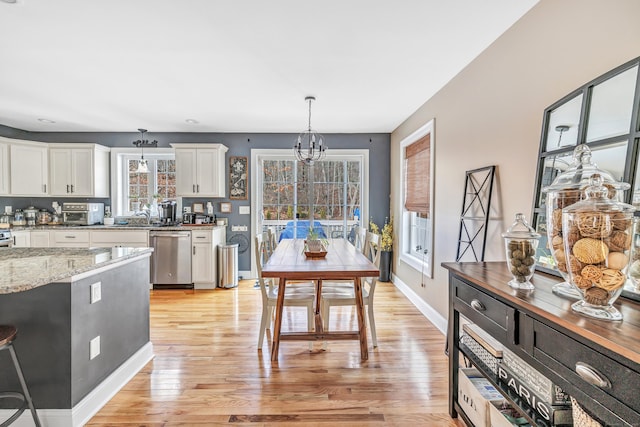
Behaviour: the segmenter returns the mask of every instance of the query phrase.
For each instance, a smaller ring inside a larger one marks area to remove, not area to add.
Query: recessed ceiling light
[[[197,120],[193,119],[186,119],[185,122],[189,124],[198,124],[199,122]]]
[[[56,123],[55,121],[44,118],[38,118],[38,121],[48,124],[52,124]],[[2,0],[4,1],[6,0]]]

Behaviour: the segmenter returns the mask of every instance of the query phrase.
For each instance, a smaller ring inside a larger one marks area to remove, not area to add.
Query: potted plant
[[[380,263],[379,267],[380,273],[379,280],[387,282],[390,281],[391,266],[393,255],[393,216],[390,220],[387,218],[381,232],[378,226],[372,221],[370,223],[370,231],[377,234],[381,234],[380,243]]]
[[[326,252],[326,246],[328,242],[326,239],[321,239],[318,231],[312,226],[310,226],[307,233],[307,237],[305,241],[307,252]]]

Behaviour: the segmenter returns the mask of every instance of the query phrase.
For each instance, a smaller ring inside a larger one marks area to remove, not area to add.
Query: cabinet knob
[[[66,192],[69,193],[70,191],[69,184],[67,184],[66,187]]]
[[[198,194],[200,192],[199,188],[199,184],[196,185],[197,189]]]
[[[193,255],[197,254],[196,253],[196,248],[197,247],[193,246]]]
[[[584,380],[590,384],[594,385],[601,388],[611,388],[611,384],[609,380],[603,375],[594,368],[587,364],[583,362],[577,362],[575,368],[575,372]]]
[[[69,187],[71,187],[71,193],[74,193],[74,185],[73,184]]]
[[[486,309],[486,307],[479,300],[475,299],[473,299],[470,304],[473,309],[477,311],[485,311]]]
[[[193,191],[191,192],[195,193],[196,191],[196,187],[194,183],[192,186],[193,187]]]

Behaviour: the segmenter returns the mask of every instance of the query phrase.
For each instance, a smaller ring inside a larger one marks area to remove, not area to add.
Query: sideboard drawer
[[[456,278],[451,278],[450,283],[454,287],[453,291],[454,299],[453,303],[460,312],[471,321],[495,337],[504,341],[512,343],[515,327],[515,310],[507,305],[499,301],[467,283]]]
[[[640,384],[640,373],[605,355],[537,321],[534,324],[535,339],[534,348],[534,358],[539,359],[544,358],[547,363],[551,358],[568,369],[565,373],[565,379],[574,384],[584,391],[591,390],[591,395],[598,391],[604,392],[635,411],[640,413],[640,393],[638,393],[638,384]]]

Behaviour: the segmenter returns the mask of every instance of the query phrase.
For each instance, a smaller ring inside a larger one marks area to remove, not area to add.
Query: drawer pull
[[[577,362],[575,368],[575,372],[584,380],[590,384],[594,385],[601,388],[611,388],[611,384],[609,380],[603,375],[594,368],[585,363],[581,362]]]
[[[475,299],[473,299],[470,304],[473,309],[477,311],[485,311],[486,309],[486,308],[479,300]]]

